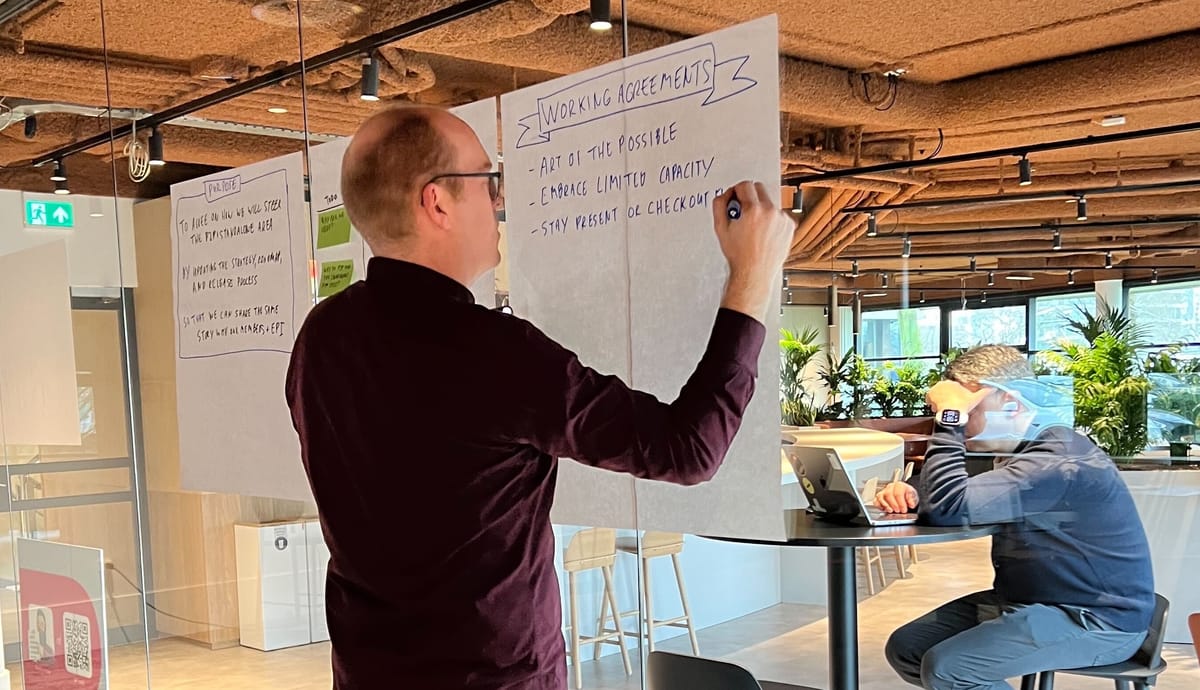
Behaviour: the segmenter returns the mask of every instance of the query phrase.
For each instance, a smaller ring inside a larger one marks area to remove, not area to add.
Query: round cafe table
[[[803,509],[784,510],[788,537],[783,541],[760,540],[728,537],[706,537],[729,542],[790,547],[821,547],[827,549],[829,639],[829,690],[859,690],[859,668],[857,622],[857,587],[854,549],[858,547],[885,547],[942,543],[981,538],[999,532],[999,525],[976,525],[945,527],[918,525],[874,526],[846,524],[817,519]]]

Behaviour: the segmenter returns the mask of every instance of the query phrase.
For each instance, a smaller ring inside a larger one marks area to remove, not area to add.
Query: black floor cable
[[[203,626],[212,626],[211,622],[203,622],[169,613],[158,608],[145,599],[144,592],[127,576],[119,569],[114,565],[110,568],[119,575],[139,594],[143,596],[145,606],[160,614],[172,619]]]

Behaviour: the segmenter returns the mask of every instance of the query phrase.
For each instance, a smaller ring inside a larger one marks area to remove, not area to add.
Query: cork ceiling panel
[[[687,34],[699,34],[734,24],[745,18],[775,11],[781,19],[781,53],[814,61],[863,69],[879,64],[907,66],[914,81],[942,82],[1009,67],[1066,56],[1200,28],[1200,4],[1190,0],[1064,0],[1060,2],[1014,2],[1010,0],[857,0],[853,2],[829,2],[822,0],[783,0],[766,6],[755,0],[724,0],[697,2],[678,0],[630,1],[630,21]]]

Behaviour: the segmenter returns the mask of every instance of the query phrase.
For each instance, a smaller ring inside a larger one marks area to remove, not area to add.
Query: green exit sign
[[[74,228],[74,217],[73,204],[68,202],[25,200],[25,225],[31,227]]]

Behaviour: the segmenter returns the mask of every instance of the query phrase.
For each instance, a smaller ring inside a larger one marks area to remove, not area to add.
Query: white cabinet
[[[324,597],[328,563],[330,554],[324,541],[319,520],[309,520],[304,523],[309,561],[308,565],[310,613],[310,642],[329,641]]]
[[[235,524],[238,583],[238,602],[241,645],[265,651],[311,643],[310,558],[306,535],[306,522],[293,522],[256,525]]]

